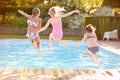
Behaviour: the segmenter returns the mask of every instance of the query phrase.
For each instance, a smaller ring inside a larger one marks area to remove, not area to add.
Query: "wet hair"
[[[53,15],[51,16],[56,16],[62,14],[64,13],[62,12],[66,10],[62,7],[56,6],[54,6],[50,8],[48,14]]]
[[[91,33],[95,31],[96,30],[93,26],[93,25],[90,24],[86,26],[85,31],[86,32]]]
[[[38,8],[33,8],[32,13],[32,15],[37,16],[38,13],[40,13],[40,9]]]

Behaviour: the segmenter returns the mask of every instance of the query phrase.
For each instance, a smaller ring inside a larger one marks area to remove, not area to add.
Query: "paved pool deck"
[[[98,41],[98,44],[103,48],[116,54],[120,55],[120,41]]]
[[[16,69],[7,68],[5,69],[0,69],[0,80],[120,80],[120,70],[89,70],[73,69],[45,69],[29,68],[30,69],[26,68]]]

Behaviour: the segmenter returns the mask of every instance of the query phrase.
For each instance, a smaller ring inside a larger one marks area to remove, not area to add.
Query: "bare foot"
[[[42,53],[38,52],[38,56],[40,59],[41,55],[41,54]]]
[[[51,49],[51,45],[48,45],[48,48]]]
[[[100,65],[100,62],[98,61],[94,62],[99,65]]]
[[[64,48],[68,48],[67,47],[64,41],[60,40],[59,39],[59,43],[61,43]]]
[[[62,47],[67,48],[67,46],[65,45]]]

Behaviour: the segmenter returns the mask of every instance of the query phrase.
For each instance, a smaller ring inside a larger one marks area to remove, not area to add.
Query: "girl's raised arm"
[[[71,15],[75,13],[80,13],[80,11],[78,10],[73,10],[73,11],[66,13],[60,16],[62,17],[66,17]]]
[[[27,18],[30,18],[32,16],[30,15],[29,15],[21,10],[18,10],[18,12]]]

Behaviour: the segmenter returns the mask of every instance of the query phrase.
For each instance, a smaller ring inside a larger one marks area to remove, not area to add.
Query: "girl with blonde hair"
[[[53,43],[53,41],[57,41],[63,45],[65,47],[66,47],[66,43],[65,45],[64,41],[62,41],[63,36],[62,23],[61,18],[62,18],[72,15],[73,13],[77,13],[81,12],[78,10],[74,10],[70,12],[66,13],[64,13],[62,12],[66,10],[65,9],[58,6],[55,6],[50,8],[48,13],[51,17],[47,22],[45,26],[40,29],[39,32],[41,32],[47,29],[50,24],[52,24],[52,29],[53,27],[52,31],[49,36],[50,44],[49,43],[48,48],[51,48]]]

